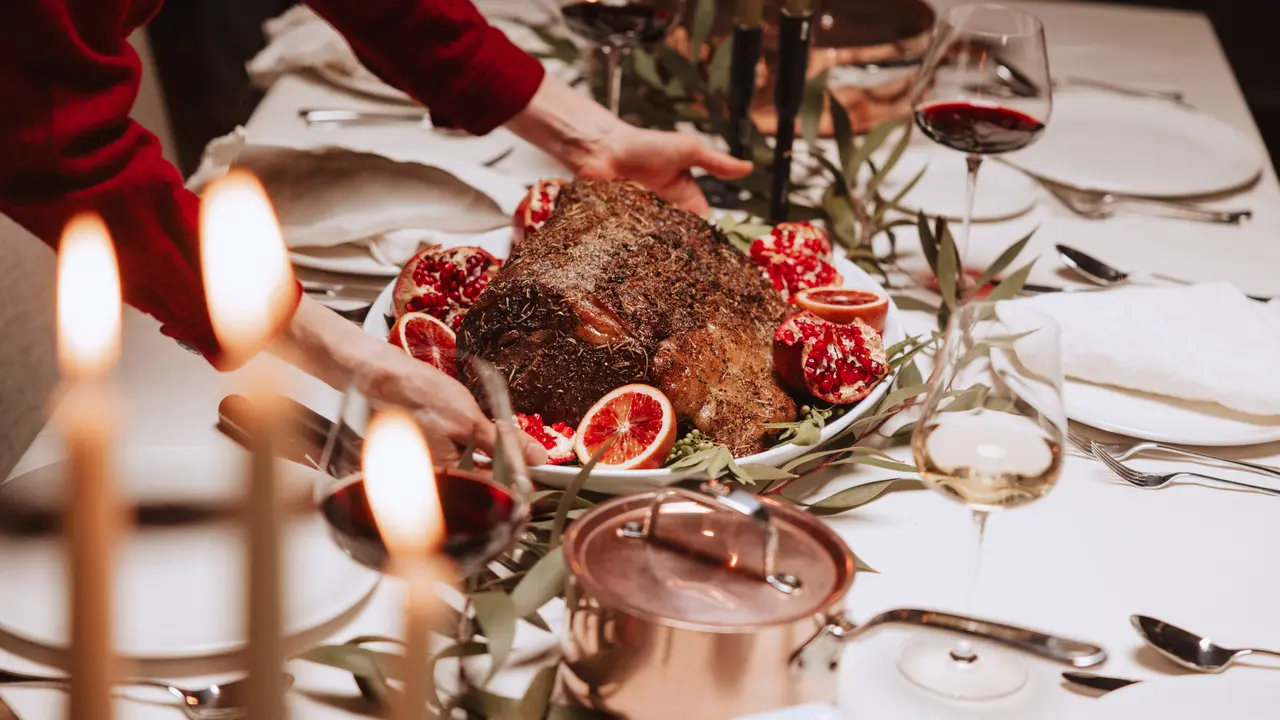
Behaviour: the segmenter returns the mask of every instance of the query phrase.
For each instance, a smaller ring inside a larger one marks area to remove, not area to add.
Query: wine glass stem
[[[620,116],[621,94],[624,61],[629,52],[629,48],[622,46],[605,46],[603,50],[605,54],[606,62],[609,109],[616,116]]]
[[[975,202],[977,178],[983,157],[977,154],[968,154],[966,158],[967,169],[966,198],[963,219],[961,246],[957,249],[961,266],[965,264],[967,254],[971,241],[971,230],[973,211]]]
[[[967,583],[963,606],[963,611],[971,613],[974,603],[974,597],[980,573],[982,548],[986,522],[989,512],[984,510],[974,510],[972,514],[972,533],[973,539],[971,543]],[[951,658],[957,662],[971,663],[978,659],[976,652],[969,641],[962,639],[957,641],[956,645],[951,652]]]

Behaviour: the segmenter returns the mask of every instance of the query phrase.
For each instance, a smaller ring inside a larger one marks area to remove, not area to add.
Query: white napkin
[[[328,68],[340,74],[376,82],[381,82],[360,63],[348,44],[338,31],[305,6],[297,4],[280,16],[263,23],[263,32],[268,41],[267,46],[248,62],[246,69],[255,87],[267,88],[283,74],[316,68]]]
[[[1048,294],[1017,301],[1039,309],[1053,316],[1062,327],[1063,365],[1066,376],[1089,382],[1115,386],[1184,400],[1214,402],[1238,411],[1263,416],[1280,415],[1280,303],[1261,304],[1247,299],[1239,290],[1225,283],[1180,287],[1124,288],[1104,291]]]
[[[339,32],[306,6],[296,5],[283,14],[264,23],[263,31],[268,41],[267,46],[247,63],[246,69],[255,87],[266,89],[285,73],[316,69],[326,69],[350,79],[351,85],[362,86],[377,85],[396,95],[401,93],[387,85],[361,64],[347,42]],[[544,50],[548,46],[524,23],[546,21],[545,17],[526,18],[523,22],[491,17],[490,23],[504,32],[512,42],[527,50]],[[566,81],[576,75],[576,70],[554,59],[543,61],[549,71]]]
[[[435,241],[434,233],[477,233],[506,227],[525,192],[523,185],[486,168],[447,157],[441,148],[413,147],[383,141],[378,134],[305,133],[275,136],[251,136],[242,128],[209,144],[200,168],[187,184],[195,192],[233,165],[253,170],[264,182],[280,220],[286,244],[292,249],[333,247],[346,244],[363,245],[380,263],[397,265],[413,254],[422,243]]]

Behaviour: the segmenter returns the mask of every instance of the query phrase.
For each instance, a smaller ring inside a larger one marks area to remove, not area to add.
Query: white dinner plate
[[[1240,188],[1254,180],[1261,171],[1264,149],[1238,130],[1208,114],[1163,101],[1099,93],[1063,93],[1056,97],[1052,115],[1043,137],[1024,150],[1001,157],[1008,162],[1041,177],[1075,187],[1144,196],[1173,197],[1201,195]]]
[[[387,264],[374,257],[363,245],[345,244],[337,246],[320,248],[300,248],[290,250],[289,255],[294,265],[304,268],[329,272],[365,276],[395,278],[402,266]],[[498,257],[507,257],[511,242],[512,229],[508,226],[483,233],[458,233],[436,232],[430,234],[429,242],[447,247],[468,246],[478,246]]]
[[[1164,720],[1204,720],[1208,718],[1220,718],[1224,720],[1271,720],[1280,716],[1280,680],[1274,671],[1241,668],[1219,675],[1194,675],[1145,681],[1113,691],[1096,699],[1088,712],[1078,714],[1079,720],[1137,720],[1149,718]]]
[[[672,484],[688,476],[669,469],[643,470],[610,470],[597,468],[585,486],[590,491],[612,494],[629,494]],[[891,376],[884,380],[866,397],[845,414],[825,427],[820,440],[825,441],[842,431],[869,411],[887,391],[892,382]],[[391,314],[394,282],[392,280],[373,304],[364,324],[365,331],[385,339],[390,333],[385,317]],[[785,444],[757,454],[738,459],[740,463],[762,464],[777,467],[810,451],[810,447]],[[841,257],[835,263],[847,287],[871,290],[887,294],[881,285],[859,267]],[[551,487],[567,487],[581,469],[577,467],[540,466],[532,469],[534,480]],[[897,306],[890,300],[883,342],[888,347],[906,337]],[[507,251],[494,256],[505,258],[509,253],[509,245]]]
[[[231,653],[243,647],[243,599],[245,595],[242,526],[233,519],[131,528],[120,543],[115,581],[115,643],[119,653],[139,660],[209,657]],[[46,647],[63,648],[70,641],[66,607],[68,591],[62,536],[52,527],[37,528],[25,534],[0,527],[0,631]],[[286,633],[296,635],[331,622],[361,602],[376,586],[381,575],[354,562],[333,543],[317,511],[289,520],[283,529],[284,615]],[[122,499],[128,503],[230,506],[239,500],[247,455],[230,444],[224,449],[213,447],[134,447],[121,450],[117,478]],[[64,464],[58,462],[32,470],[0,485],[0,502],[9,513],[18,507],[55,511],[60,507]],[[291,463],[279,462],[282,492],[309,501],[318,473]]]
[[[1243,446],[1266,443],[1280,440],[1280,416],[1256,416],[1238,412],[1214,403],[1179,401],[1175,399],[1111,386],[1068,380],[1064,388],[1064,400],[1068,417],[1085,425],[1135,438],[1174,444],[1206,446]]]

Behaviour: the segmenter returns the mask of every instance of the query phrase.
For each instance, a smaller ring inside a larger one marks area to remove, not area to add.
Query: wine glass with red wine
[[[978,173],[983,157],[1020,150],[1035,141],[1044,130],[1052,111],[1051,84],[1042,22],[1033,15],[996,4],[979,3],[955,7],[940,18],[913,91],[913,108],[916,125],[933,141],[966,155],[968,171],[967,195],[959,253],[963,257],[970,243],[970,228]]]
[[[682,14],[684,0],[560,0],[561,11],[568,28],[577,35],[601,48],[606,57],[609,109],[616,115],[620,115],[620,104],[623,62],[634,47],[651,46],[663,42]]]
[[[434,477],[415,479],[436,484],[445,525],[444,554],[451,558],[463,576],[473,575],[510,548],[523,531],[529,514],[530,475],[524,461],[505,384],[500,375],[487,367],[479,372],[483,379],[482,404],[492,409],[495,417],[508,419],[496,423],[499,449],[493,462],[464,463],[462,467],[436,467]],[[355,561],[379,571],[386,569],[389,556],[367,496],[362,473],[363,434],[373,413],[390,408],[388,403],[372,401],[354,387],[344,395],[338,421],[334,422],[319,466],[327,472],[316,488],[316,500],[335,543]]]

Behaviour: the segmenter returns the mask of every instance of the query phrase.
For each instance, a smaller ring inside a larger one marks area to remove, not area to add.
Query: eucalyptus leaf
[[[605,442],[600,448],[581,469],[567,488],[558,505],[550,529],[551,533],[549,547],[554,548],[558,547],[574,501],[577,497],[599,461],[617,439],[616,435]]]
[[[389,644],[401,646],[405,646],[405,641],[402,639],[379,635],[360,635],[347,640],[345,644],[348,645],[360,646],[370,644]]]
[[[889,211],[899,209],[901,201],[913,190],[924,176],[927,168],[922,168],[913,178],[900,188],[898,192],[890,199],[879,204],[873,216],[872,221],[872,226],[878,226]]]
[[[975,288],[981,288],[991,281],[1015,260],[1025,247],[1036,231],[1032,231],[1011,245],[981,274],[975,283]]]
[[[312,648],[296,656],[296,658],[346,671],[356,676],[378,678],[385,681],[386,673],[378,653],[355,645],[343,644],[339,645],[323,645]]]
[[[562,549],[557,547],[539,560],[512,592],[510,596],[517,615],[526,616],[536,612],[552,599],[560,596],[563,592],[567,575],[567,569]]]
[[[828,104],[833,122],[833,134],[837,145],[841,171],[839,174],[847,185],[855,185],[857,180],[856,172],[858,167],[854,162],[856,151],[851,120],[846,109],[833,94],[828,93]],[[852,174],[848,170],[851,166],[855,169]]]
[[[745,464],[739,466],[743,472],[747,473],[753,480],[758,481],[769,482],[788,479],[795,477],[793,474],[771,466],[759,464]]]
[[[694,12],[691,39],[691,55],[695,62],[701,57],[701,49],[706,43],[711,31],[716,15],[716,0],[697,0]]]
[[[734,41],[732,34],[717,47],[707,68],[708,88],[713,93],[723,94],[728,92],[730,81],[731,64]]]
[[[927,384],[921,383],[907,386],[897,387],[887,394],[882,402],[885,407],[897,407],[910,399],[926,393],[930,388]]]
[[[819,516],[827,516],[842,513],[865,505],[876,499],[890,487],[898,479],[863,484],[845,489],[816,502],[811,504],[799,503],[810,512]]]
[[[1006,278],[992,290],[986,299],[992,302],[1013,298],[1020,292],[1025,284],[1035,262],[1034,260]]]
[[[471,597],[476,617],[482,627],[488,646],[491,663],[485,684],[504,666],[513,645],[518,615],[512,597],[500,591],[475,593]]]
[[[895,295],[891,297],[900,310],[928,312],[930,314],[934,314],[938,311],[938,307],[928,302],[913,296],[905,295]]]
[[[547,713],[555,686],[559,669],[557,663],[542,668],[534,677],[520,703],[518,717],[522,720],[543,720]]]
[[[641,79],[645,84],[657,89],[665,90],[666,86],[660,75],[656,61],[652,54],[642,49],[637,48],[632,51],[631,56],[632,67],[637,77]]]
[[[878,125],[867,132],[855,150],[847,160],[842,157],[844,175],[850,184],[856,184],[859,168],[869,160],[874,152],[879,149],[894,130],[900,127],[901,123],[895,120],[889,120]]]
[[[938,242],[937,238],[929,226],[927,216],[922,212],[917,215],[917,227],[923,253],[931,271],[937,276],[938,272]]]
[[[960,270],[953,238],[950,233],[944,230],[941,234],[942,238],[938,253],[938,266],[937,277],[944,306],[951,311],[957,307],[957,284]]]
[[[668,71],[674,78],[678,80],[682,88],[689,90],[699,88],[702,84],[697,68],[689,58],[669,46],[664,45],[658,49],[656,57],[660,66]]]
[[[811,151],[816,154],[821,118],[827,91],[828,77],[828,70],[823,70],[807,82],[799,112],[804,139]]]
[[[898,381],[903,386],[923,384],[924,380],[918,367],[915,362],[909,361],[898,371]]]
[[[836,236],[845,246],[857,246],[859,239],[859,235],[855,210],[849,196],[836,193],[834,188],[829,188],[824,199],[824,206],[831,219],[831,228]]]
[[[875,574],[879,574],[879,571],[872,567],[855,554],[854,557],[854,568],[855,574],[859,572],[865,572]]]
[[[859,456],[852,456],[854,457],[842,458],[833,462],[832,465],[863,465],[901,472],[917,472],[917,468],[913,465],[894,460],[875,457]]]
[[[912,124],[903,124],[903,130],[893,150],[883,165],[879,168],[868,182],[866,193],[867,197],[874,197],[883,181],[897,165],[910,143],[912,132]],[[890,204],[896,206],[896,202]]]

